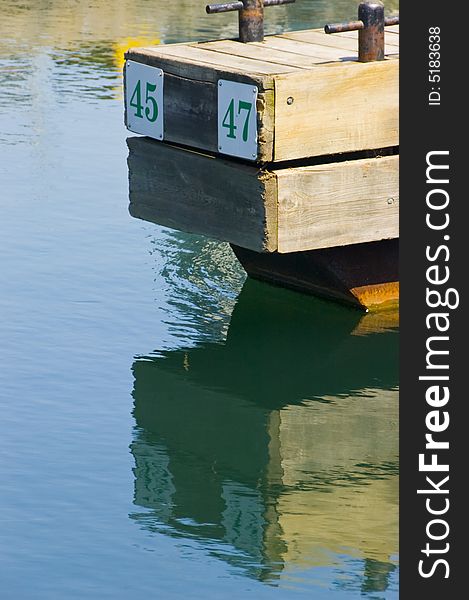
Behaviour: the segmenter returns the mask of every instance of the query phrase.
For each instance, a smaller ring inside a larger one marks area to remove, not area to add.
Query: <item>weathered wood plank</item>
[[[204,56],[205,60],[194,61],[180,58],[171,53],[163,46],[154,46],[152,47],[130,48],[125,55],[126,59],[135,61],[160,68],[167,74],[203,83],[217,83],[219,79],[228,79],[245,83],[257,85],[261,91],[268,89],[273,89],[273,77],[269,75],[264,75],[257,73],[247,73],[237,68],[230,62],[231,66],[227,65],[215,64],[208,59],[213,58],[212,54]],[[165,47],[174,49],[173,45]]]
[[[246,44],[231,40],[202,43],[199,47],[219,52],[250,58],[257,58],[265,62],[271,62],[281,66],[285,65],[300,68],[310,68],[321,62],[321,57],[314,54],[314,50],[309,52],[305,51],[306,44],[296,43],[304,51],[301,53],[294,52],[290,47],[290,51],[285,51],[281,43],[276,42],[276,37],[271,40],[267,38],[264,42],[256,43],[246,43]]]
[[[343,32],[331,35],[337,36],[339,38],[340,38],[357,40],[357,44],[358,42],[358,31],[353,31],[349,32]],[[391,34],[387,36],[385,35],[385,42],[387,45],[399,47],[399,36],[395,34],[394,36],[392,32],[388,32]],[[385,29],[385,34],[387,33],[388,28]]]
[[[130,211],[132,216],[157,223],[161,225],[226,241],[260,252],[276,250],[277,244],[277,204],[276,179],[274,175],[234,161],[227,161],[143,138],[134,137],[127,140],[129,150],[128,165],[129,169]]]
[[[164,111],[165,127],[165,136],[166,140],[184,145],[200,147],[216,153],[218,149],[217,136],[217,84],[210,84],[166,74],[165,79]]]
[[[304,167],[274,170],[278,183],[278,252],[283,253],[309,250],[354,244],[398,237],[399,193],[398,168],[399,156],[391,156]]]
[[[328,35],[322,30],[307,30],[303,31],[299,31],[286,33],[279,36],[273,36],[274,41],[279,38],[286,39],[316,46],[327,46],[344,50],[343,56],[353,56],[356,60],[358,53],[358,37],[343,37],[336,34]],[[387,39],[385,36],[385,55],[398,53],[395,44],[386,44]],[[315,47],[314,52],[317,52]]]
[[[358,47],[356,42],[348,38],[342,38],[336,35],[328,35],[322,30],[313,29],[315,30],[307,30],[287,32],[275,37],[286,39],[293,41],[301,42],[303,44],[310,44],[326,46],[358,53]]]
[[[242,73],[262,75],[269,75],[290,72],[298,70],[296,67],[268,62],[252,58],[246,58],[232,54],[217,53],[201,44],[198,43],[185,46],[161,46],[161,55],[182,59],[188,66],[203,63],[210,64],[215,68],[235,70]]]
[[[291,39],[281,36],[273,36],[265,38],[264,42],[252,43],[249,45],[279,50],[287,54],[292,53],[296,55],[300,54],[306,57],[313,57],[316,64],[334,61],[340,61],[346,59],[352,59],[357,57],[357,49],[355,49],[355,53],[351,51],[345,51],[339,47],[308,43],[301,40]]]
[[[371,63],[346,62],[320,66],[299,74],[278,75],[275,79],[275,138],[274,161],[281,161],[310,156],[316,156],[394,146],[398,145],[398,104],[398,75],[399,61],[394,59]]]
[[[129,158],[130,213],[134,216],[177,229],[216,238],[259,252],[296,252],[398,237],[398,156],[391,156],[333,163],[313,166],[268,170],[183,149],[144,138],[128,138]]]

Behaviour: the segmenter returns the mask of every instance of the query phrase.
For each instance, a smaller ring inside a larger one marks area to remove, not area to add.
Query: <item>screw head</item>
[[[222,85],[222,83],[220,80],[218,84],[221,88]]]
[[[287,98],[287,103],[288,105],[292,105],[294,102],[294,98],[290,96],[290,97]]]
[[[257,157],[257,154],[253,153],[252,152],[252,157],[255,158]]]
[[[387,203],[388,205],[392,205],[394,202],[394,198],[388,198]]]

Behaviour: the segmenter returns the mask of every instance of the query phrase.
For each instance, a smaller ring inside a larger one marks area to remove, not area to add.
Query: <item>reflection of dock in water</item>
[[[208,343],[192,349],[160,352],[158,358],[142,358],[133,363],[136,434],[131,447],[135,460],[135,504],[149,510],[131,515],[145,527],[173,536],[193,538],[203,542],[214,554],[245,570],[252,577],[269,580],[313,567],[340,565],[341,557],[362,560],[361,589],[375,592],[386,588],[398,549],[397,536],[398,455],[397,438],[397,332],[369,333],[355,312],[299,296],[293,302],[291,293],[278,293],[266,301],[263,286],[248,280],[237,302],[225,344]]]

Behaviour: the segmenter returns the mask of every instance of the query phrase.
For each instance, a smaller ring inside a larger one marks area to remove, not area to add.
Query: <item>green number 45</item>
[[[143,111],[144,107],[142,101],[141,81],[138,80],[130,100],[130,106],[136,109],[134,114],[138,118],[144,118],[144,113],[146,119],[151,122],[155,122],[158,116],[158,105],[156,99],[150,95],[156,91],[157,85],[146,82],[145,93],[145,111]]]
[[[236,139],[236,134],[237,126],[235,123],[235,101],[233,98],[229,105],[226,113],[223,119],[222,124],[223,127],[228,129],[227,137],[231,139]],[[245,111],[245,117],[242,134],[242,138],[245,143],[248,139],[249,129],[249,119],[252,108],[252,103],[239,100],[238,105],[238,110],[237,115],[241,115],[241,111]]]

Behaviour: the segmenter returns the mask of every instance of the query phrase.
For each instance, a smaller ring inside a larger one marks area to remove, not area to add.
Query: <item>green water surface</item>
[[[204,0],[115,0],[0,0],[0,596],[1,600],[266,599],[311,598],[337,600],[398,597],[398,335],[393,315],[364,318],[353,310],[247,280],[228,245],[134,220],[128,213],[127,151],[122,106],[122,53],[129,44],[163,43],[236,36],[235,15],[206,16]],[[356,16],[356,3],[349,0],[298,0],[296,5],[266,10],[268,32],[314,27]]]

